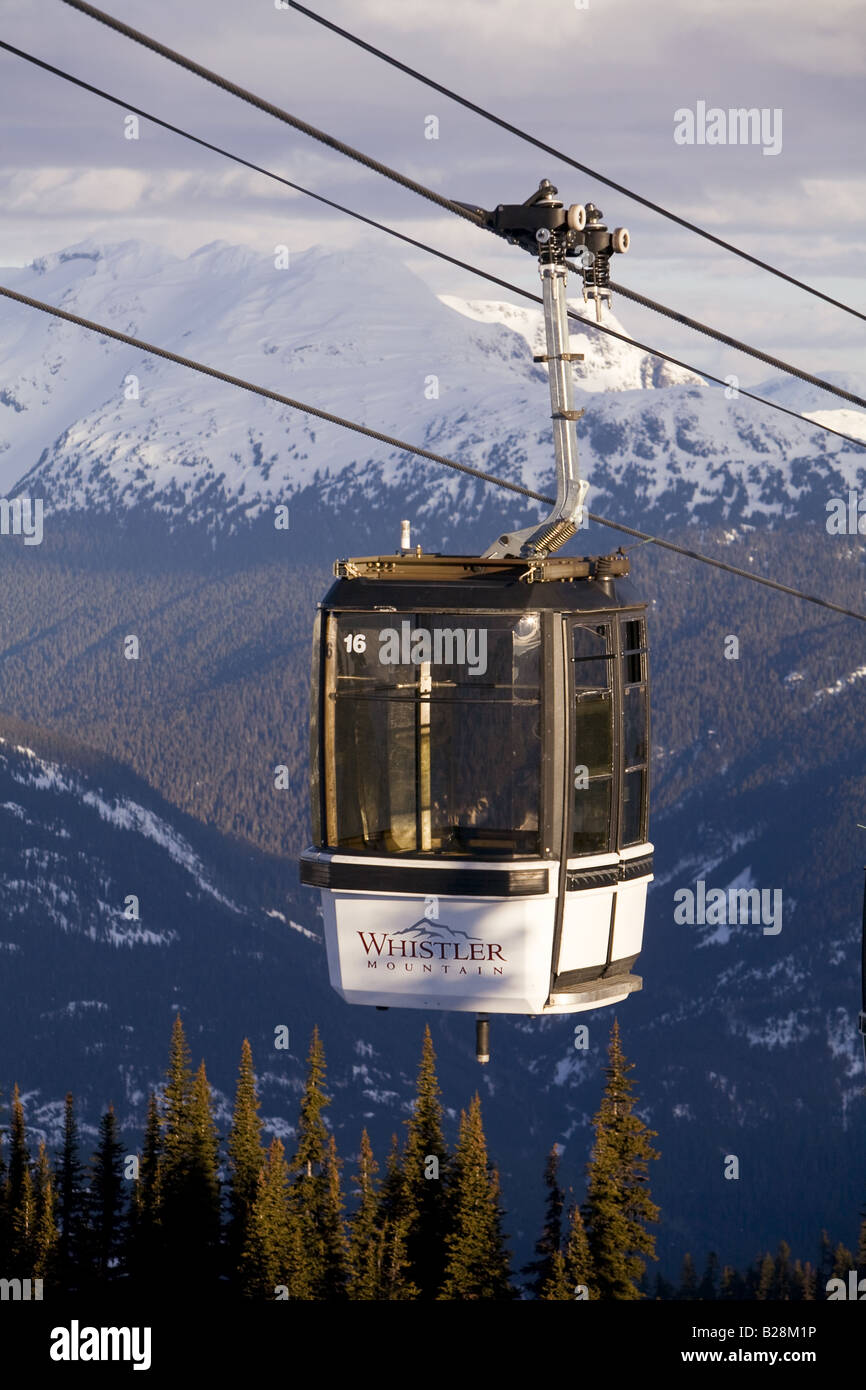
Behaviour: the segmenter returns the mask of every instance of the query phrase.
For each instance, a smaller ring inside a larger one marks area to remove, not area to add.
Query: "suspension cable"
[[[553,498],[395,437],[341,417],[176,353],[0,285],[0,294],[8,299],[205,375],[381,442],[401,451],[423,457],[464,474],[552,506]],[[665,549],[865,623],[866,614],[807,593],[618,522],[612,521],[587,511],[589,520]]]
[[[514,284],[330,199],[167,121],[6,42],[0,39],[0,47],[65,80],[190,141],[219,154],[382,232],[538,304],[542,303],[541,297]],[[866,400],[796,367],[728,336],[700,322],[618,285],[611,285],[612,289],[630,299],[704,334],[857,405],[866,407]],[[615,338],[652,356],[724,386],[729,384],[705,370],[700,371],[690,364],[587,318],[569,309],[568,316],[585,327]],[[788,407],[738,386],[738,394],[786,414],[808,426],[836,436],[858,447],[866,447],[863,441],[819,421],[813,420]],[[579,274],[577,267],[569,264],[571,269]]]
[[[517,137],[693,233],[750,263],[853,316],[866,321],[865,314],[794,277],[643,196],[610,179],[491,112],[432,79],[294,0],[286,0],[291,8],[371,54]],[[63,0],[79,9],[91,9],[75,0]]]
[[[149,49],[275,118],[426,199],[476,225],[480,222],[478,216],[462,205],[440,195],[336,138],[331,136],[245,88],[212,71],[104,12],[80,0],[62,0],[66,3]]]

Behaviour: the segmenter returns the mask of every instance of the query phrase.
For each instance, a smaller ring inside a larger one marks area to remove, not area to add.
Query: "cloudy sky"
[[[866,94],[866,7],[851,0],[532,0],[319,0],[322,14],[595,169],[861,310],[866,310]],[[566,202],[597,202],[609,223],[630,228],[633,248],[614,268],[621,282],[814,371],[866,369],[865,324],[746,264],[503,131],[272,0],[209,0],[207,5],[165,0],[103,0],[110,13],[448,196],[484,206],[521,201],[547,176]],[[248,244],[270,257],[277,243],[298,251],[318,241],[348,247],[370,234],[351,220],[145,122],[136,141],[125,139],[122,111],[0,50],[0,264],[15,265],[90,237],[110,241],[139,237],[184,254],[216,238]],[[531,289],[538,284],[531,259],[199,80],[55,0],[0,0],[2,38],[128,101],[356,209]],[[677,143],[675,113],[699,107],[767,109],[779,152],[765,155],[762,145]],[[712,371],[737,372],[745,384],[765,377],[764,369],[621,301],[614,308],[633,334]],[[387,242],[439,292],[500,297],[479,279]],[[438,118],[438,140],[425,138],[430,115]]]

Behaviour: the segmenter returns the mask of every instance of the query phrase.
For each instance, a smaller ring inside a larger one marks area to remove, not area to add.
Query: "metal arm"
[[[588,484],[579,477],[576,422],[584,412],[574,410],[571,362],[583,357],[570,352],[566,296],[569,254],[578,260],[573,267],[583,277],[584,299],[595,298],[598,317],[603,299],[610,300],[609,263],[612,254],[628,250],[629,234],[623,227],[610,232],[602,221],[602,212],[592,204],[564,207],[557,197],[557,189],[546,179],[522,205],[500,205],[491,212],[475,209],[490,230],[537,256],[542,283],[547,352],[534,360],[548,363],[558,488],[554,507],[544,522],[501,536],[484,554],[484,558],[525,558],[543,556],[563,545],[580,527]]]
[[[557,470],[557,491],[555,505],[545,520],[522,530],[502,535],[484,553],[485,557],[498,558],[543,555],[560,547],[577,532],[581,524],[588,483],[579,476],[576,422],[585,412],[575,410],[571,361],[582,360],[582,355],[569,352],[569,340],[566,295],[567,269],[564,264],[548,261],[539,265],[542,284],[547,353],[536,360],[547,361]]]

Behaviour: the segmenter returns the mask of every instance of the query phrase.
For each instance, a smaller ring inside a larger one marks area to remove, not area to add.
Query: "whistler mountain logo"
[[[413,973],[418,965],[422,974],[433,973],[459,975],[503,975],[502,965],[495,965],[493,961],[507,962],[500,943],[483,941],[463,930],[424,916],[396,932],[357,931],[366,955],[368,969],[378,969],[380,965],[392,973],[400,967],[404,973]]]
[[[52,1329],[49,1354],[53,1361],[119,1361],[132,1362],[134,1371],[151,1369],[151,1327],[81,1327],[77,1319],[73,1319],[69,1327],[59,1326]]]
[[[440,935],[445,939],[462,939],[466,941],[480,941],[480,938],[472,937],[466,932],[461,929],[453,928],[443,923],[437,923],[433,926],[433,919],[425,915],[410,926],[391,934],[396,937],[403,936],[411,936],[416,939],[435,938]]]

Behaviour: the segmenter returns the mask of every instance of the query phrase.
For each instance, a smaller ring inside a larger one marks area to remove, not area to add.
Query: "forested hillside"
[[[92,542],[71,544],[62,537],[36,551],[0,547],[4,616],[0,636],[0,712],[72,738],[128,766],[178,809],[270,853],[294,855],[308,839],[307,726],[310,638],[315,607],[330,583],[331,554],[316,565],[255,556],[241,540],[188,560],[181,540],[146,564],[98,563]],[[681,557],[639,545],[631,549],[634,580],[649,603],[654,691],[654,810],[670,809],[724,769],[730,790],[747,791],[811,769],[819,780],[834,766],[833,795],[853,804],[866,798],[856,750],[864,739],[841,696],[866,664],[866,632],[856,622],[768,591]],[[861,606],[866,585],[866,548],[861,538],[830,538],[822,528],[805,528],[747,535],[727,544],[723,533],[686,529],[678,539],[726,560],[854,607]],[[290,789],[274,789],[274,766],[289,767]],[[124,637],[139,638],[139,659],[125,659]],[[739,658],[725,659],[725,637],[739,638]],[[610,548],[612,532],[591,539]]]

